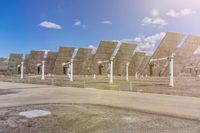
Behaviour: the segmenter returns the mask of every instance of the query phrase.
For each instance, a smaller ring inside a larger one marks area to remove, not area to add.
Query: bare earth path
[[[15,83],[0,82],[0,107],[6,107],[19,106],[31,104],[57,103],[77,103],[96,104],[105,105],[123,108],[127,108],[137,110],[141,110],[145,112],[150,112],[154,113],[174,116],[193,119],[200,120],[200,99],[198,98],[191,97],[175,96],[155,94],[151,94],[128,92],[101,90],[89,88],[79,88],[61,87],[42,85],[35,85]]]

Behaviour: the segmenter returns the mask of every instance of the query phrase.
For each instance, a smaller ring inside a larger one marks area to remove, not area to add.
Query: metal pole
[[[113,84],[113,59],[111,59],[110,62],[110,84]]]
[[[129,78],[129,72],[128,74],[129,70],[129,63],[127,63],[126,66],[126,79],[128,82]]]
[[[20,78],[23,79],[24,77],[24,62],[21,62],[21,74]]]
[[[135,79],[138,79],[138,75],[136,71],[135,75]]]
[[[172,56],[170,58],[170,81],[169,85],[172,87],[174,87],[174,69],[173,71],[174,67],[174,58],[173,60],[174,56],[172,53]]]
[[[45,61],[42,61],[42,76],[41,80],[45,80]]]
[[[73,59],[71,59],[71,61],[70,65],[71,63],[70,68],[71,72],[70,75],[71,73],[70,77],[70,81],[73,82]]]
[[[94,80],[96,80],[96,74],[93,75]]]

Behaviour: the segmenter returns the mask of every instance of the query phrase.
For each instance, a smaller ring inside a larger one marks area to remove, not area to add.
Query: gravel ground
[[[200,133],[200,121],[197,121],[158,115],[145,113],[132,110],[128,110],[110,107],[104,106],[92,105],[70,104],[48,104],[44,105],[34,105],[19,107],[4,108],[0,108],[0,133],[134,133],[195,133]],[[19,112],[24,111],[32,110],[33,109],[40,109],[44,110],[51,111],[52,115],[44,117],[29,119],[18,115]]]

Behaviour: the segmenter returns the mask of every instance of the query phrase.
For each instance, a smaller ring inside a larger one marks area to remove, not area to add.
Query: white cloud
[[[40,23],[39,26],[51,29],[62,29],[62,26],[59,25],[55,23],[47,21],[44,21]]]
[[[142,25],[149,25],[160,26],[164,26],[169,24],[163,19],[161,18],[155,18],[145,17],[142,21]]]
[[[114,24],[110,21],[107,20],[103,21],[100,23],[110,25]]]
[[[183,16],[187,15],[196,14],[196,11],[192,10],[188,8],[189,9],[184,9],[180,11],[180,14]]]
[[[92,49],[92,54],[95,54],[97,50],[97,47],[93,45],[89,45],[88,48]]]
[[[180,15],[179,13],[172,9],[170,10],[165,14],[168,16],[172,17],[176,17]]]
[[[75,21],[74,24],[74,26],[80,26],[81,25],[81,21],[78,19],[73,20]]]
[[[178,17],[190,15],[198,13],[196,11],[189,8],[184,8],[186,9],[183,9],[179,11],[175,11],[174,9],[170,9],[166,14],[167,16],[174,17]]]
[[[123,42],[134,43],[135,42],[134,39],[130,38],[126,38],[119,41]]]
[[[123,39],[122,42],[134,43],[138,44],[138,46],[136,50],[136,51],[145,52],[150,55],[152,55],[157,46],[158,46],[158,42],[161,41],[166,34],[165,32],[160,32],[162,33],[158,33],[150,36],[139,36],[132,39]]]
[[[137,42],[141,42],[142,41],[141,37],[137,37],[133,39],[135,40],[133,41]]]
[[[82,22],[78,19],[73,20],[75,21],[74,24],[74,26],[85,28],[88,26],[84,24],[82,24]]]
[[[166,34],[165,32],[160,32],[162,33],[158,33],[154,35],[146,37],[144,40],[147,42],[152,43],[156,43],[157,41],[162,39]]]

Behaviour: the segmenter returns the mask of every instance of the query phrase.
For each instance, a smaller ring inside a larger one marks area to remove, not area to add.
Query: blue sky
[[[100,40],[121,40],[133,42],[141,42],[141,39],[145,40],[143,45],[147,50],[152,48],[156,42],[160,40],[167,31],[183,32],[189,34],[200,35],[200,7],[199,9],[200,1],[198,0],[130,0],[0,0],[0,57],[8,57],[11,52],[27,53],[31,50],[48,50],[57,51],[60,46],[86,47],[90,46],[98,46]]]

